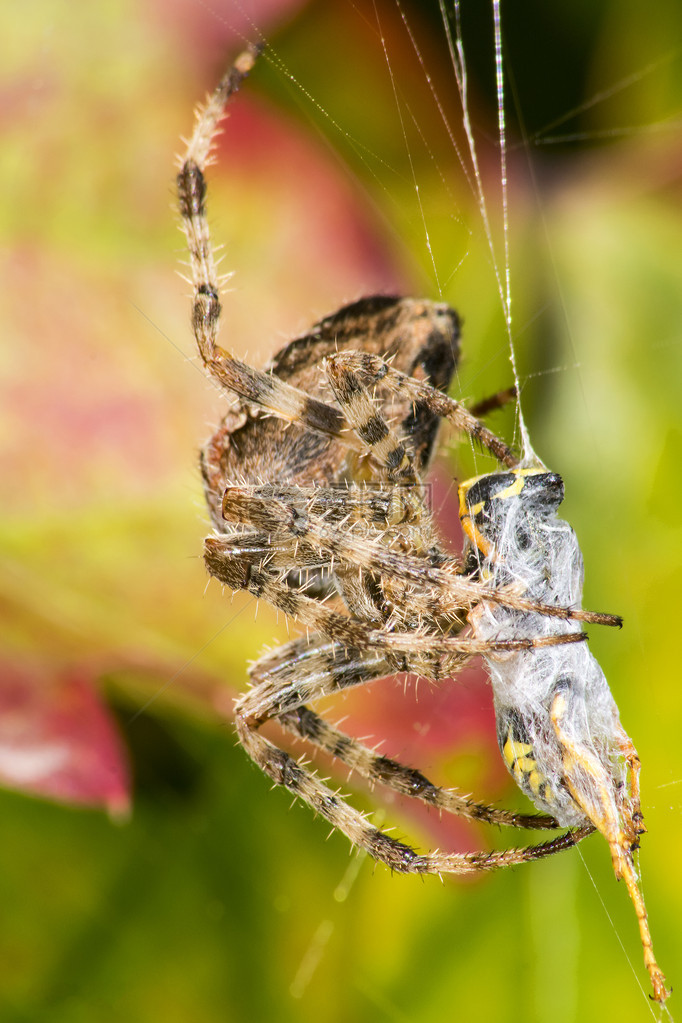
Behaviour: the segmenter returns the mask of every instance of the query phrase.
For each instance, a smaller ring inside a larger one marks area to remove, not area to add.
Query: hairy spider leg
[[[492,412],[502,408],[518,397],[517,387],[513,386],[501,390],[482,399],[476,402],[468,408],[469,413],[476,418],[482,418]]]
[[[433,599],[442,603],[442,613],[455,613],[456,609],[486,601],[497,603],[522,611],[529,611],[564,620],[574,620],[600,624],[618,624],[620,619],[600,613],[539,603],[519,596],[508,588],[499,590],[468,578],[460,572],[458,563],[453,559],[441,567],[430,563],[426,559],[389,549],[378,541],[366,536],[357,536],[328,524],[323,518],[302,512],[293,513],[284,500],[270,500],[257,497],[258,487],[226,487],[223,502],[223,513],[226,519],[252,525],[260,530],[278,532],[282,539],[288,534],[294,538],[319,547],[336,560],[408,581],[420,588],[432,587],[435,592]],[[575,642],[575,634],[566,633],[562,641]]]
[[[372,784],[379,783],[401,795],[418,799],[431,807],[463,818],[499,825],[528,829],[554,830],[559,827],[555,819],[548,815],[514,813],[478,803],[454,789],[437,786],[416,769],[404,765],[394,759],[381,754],[327,722],[307,706],[301,706],[294,711],[283,713],[278,718],[279,722],[293,734],[308,741],[342,762]]]
[[[182,227],[187,240],[194,293],[192,316],[193,330],[202,360],[208,371],[224,387],[288,421],[301,421],[313,428],[338,438],[344,424],[342,415],[335,409],[280,380],[276,376],[257,370],[238,360],[216,343],[221,307],[219,296],[220,282],[211,241],[206,211],[206,186],[204,174],[221,121],[226,115],[226,105],[251,70],[261,48],[252,46],[240,55],[203,106],[197,109],[194,131],[183,156],[179,158],[180,169],[177,178],[178,201]]]
[[[423,405],[433,413],[450,421],[459,431],[468,435],[483,446],[503,464],[513,468],[519,464],[519,459],[509,447],[489,430],[459,402],[395,369],[388,363],[375,355],[358,351],[340,353],[329,357],[327,371],[331,378],[344,372],[366,379],[371,385],[383,381],[390,383],[396,392],[408,395],[416,403]]]
[[[372,783],[378,782],[402,795],[413,797],[439,810],[470,819],[501,825],[533,829],[557,829],[555,818],[547,815],[513,813],[477,803],[455,790],[437,787],[421,773],[377,752],[331,725],[303,703],[292,710],[282,709],[295,692],[302,700],[307,698],[298,684],[302,674],[311,693],[319,694],[319,686],[330,686],[336,691],[378,679],[394,672],[393,662],[379,654],[345,647],[318,635],[295,639],[260,658],[249,670],[252,688],[248,696],[249,711],[257,720],[265,713],[276,718],[280,724],[294,735],[323,750]],[[247,701],[243,696],[239,702],[244,707]]]
[[[373,402],[367,390],[353,371],[340,365],[332,355],[327,361],[325,369],[336,398],[348,422],[372,455],[384,470],[388,481],[414,485],[420,480],[402,439],[397,436],[387,423],[383,415]]]
[[[197,110],[194,131],[185,151],[179,160],[180,168],[177,179],[178,198],[182,227],[187,239],[194,294],[192,325],[201,357],[208,371],[224,387],[278,417],[340,439],[346,421],[338,410],[280,379],[276,375],[258,370],[237,359],[228,351],[216,345],[221,311],[219,295],[220,280],[211,243],[206,208],[205,170],[210,161],[212,147],[229,101],[253,67],[261,48],[252,45],[240,55],[203,106]],[[479,423],[474,430],[484,443],[491,439],[491,450],[510,450]],[[342,438],[349,447],[358,447],[358,441],[352,435]],[[470,428],[475,421],[470,415],[467,424]]]
[[[442,873],[467,874],[516,865],[549,856],[573,846],[593,831],[591,826],[582,827],[539,845],[482,853],[442,853],[437,851],[422,855],[369,823],[364,815],[350,806],[338,793],[327,786],[313,773],[306,770],[292,757],[259,734],[242,715],[237,714],[237,730],[240,741],[255,764],[271,779],[305,802],[355,845],[369,853],[372,857],[400,873]]]
[[[207,536],[205,543],[205,559],[209,573],[234,590],[244,589],[306,626],[344,644],[361,647],[386,648],[396,653],[426,655],[432,670],[428,672],[413,668],[406,661],[397,667],[396,671],[418,670],[427,677],[435,679],[449,677],[453,666],[450,662],[451,655],[466,657],[489,651],[511,652],[584,641],[586,637],[580,632],[550,636],[511,638],[497,641],[444,635],[435,637],[427,632],[389,632],[368,622],[339,613],[287,584],[280,576],[264,569],[260,563],[248,563],[242,551],[235,558],[231,536]]]
[[[424,776],[376,754],[324,722],[303,705],[303,701],[367,682],[382,675],[390,666],[382,655],[368,659],[366,651],[349,649],[329,651],[326,639],[313,639],[311,648],[303,652],[301,639],[265,657],[252,668],[252,675],[259,682],[237,702],[235,710],[239,739],[250,757],[277,784],[281,785],[308,804],[353,843],[396,871],[407,873],[468,873],[527,862],[570,847],[594,830],[588,825],[539,845],[486,853],[451,854],[436,852],[423,855],[368,823],[366,817],[299,762],[258,733],[260,726],[272,718],[291,731],[315,742],[369,778],[422,799],[429,804],[463,816],[519,826],[552,827],[551,819],[508,815],[471,803],[456,793],[434,787]],[[292,656],[299,669],[292,678]],[[281,668],[282,679],[275,679]]]
[[[281,709],[290,704],[296,693],[302,695],[299,685],[302,673],[308,689],[314,686],[326,692],[334,692],[378,678],[392,667],[385,659],[373,655],[371,661],[363,651],[344,648],[316,635],[309,640],[298,638],[258,660],[250,672],[254,687],[238,704],[239,712],[260,722],[272,717],[296,736],[307,740],[330,754],[373,783],[378,782],[401,794],[417,798],[428,805],[468,819],[522,828],[556,829],[556,821],[550,816],[515,814],[478,804],[454,790],[436,787],[422,773],[381,755],[327,723],[305,705],[289,711]]]
[[[378,654],[345,647],[320,635],[293,639],[259,659],[249,670],[253,689],[238,701],[243,713],[246,708],[258,721],[265,715],[276,718],[291,734],[305,740],[344,763],[372,783],[379,783],[404,796],[410,796],[438,809],[473,820],[486,820],[488,824],[530,829],[557,829],[556,819],[546,814],[513,813],[477,803],[453,789],[443,789],[428,780],[421,772],[382,755],[327,722],[304,704],[292,710],[283,709],[294,693],[303,701],[319,695],[321,686],[330,692],[337,692],[352,685],[360,685],[393,673],[396,667],[390,660]],[[307,696],[300,683],[305,676]]]

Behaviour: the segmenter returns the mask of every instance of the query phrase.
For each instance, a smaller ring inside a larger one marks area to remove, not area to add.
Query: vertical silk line
[[[418,205],[421,220],[424,232],[426,246],[430,259],[435,281],[439,296],[442,300],[443,291],[432,246],[431,239],[414,162],[402,110],[401,102],[394,74],[380,22],[378,8],[374,2],[374,12],[380,40],[389,75],[404,142],[409,163],[413,186]]]
[[[508,195],[506,131],[500,0],[492,0],[493,11],[499,143],[500,149],[504,242],[504,281],[497,258],[478,161],[476,146],[469,114],[467,88],[467,71],[461,29],[460,0],[454,0],[453,5],[455,32],[454,38],[445,7],[445,0],[439,0],[439,5],[461,103],[464,129],[467,138],[476,187],[479,209],[488,243],[500,298],[504,314],[514,382],[517,390],[517,413],[525,462],[537,460],[533,450],[521,408],[519,379],[512,333],[511,304],[511,281],[509,251]]]
[[[468,145],[474,179],[476,184],[475,191],[481,218],[489,248],[500,297],[504,305],[503,293],[484,191],[482,177],[479,166],[475,140],[469,114],[468,97],[468,82],[467,69],[461,31],[459,0],[454,0],[453,8],[455,19],[455,36],[454,40],[445,5],[445,0],[439,0],[440,12],[448,44],[452,66],[459,94],[462,111],[462,121]]]
[[[512,370],[517,393],[517,405],[518,419],[522,440],[524,460],[528,460],[534,454],[523,415],[520,397],[520,385],[512,329],[510,252],[509,243],[509,213],[507,159],[504,78],[501,21],[501,0],[492,0],[494,27],[495,68],[500,156],[500,170],[503,225],[504,281],[504,288],[502,297]]]

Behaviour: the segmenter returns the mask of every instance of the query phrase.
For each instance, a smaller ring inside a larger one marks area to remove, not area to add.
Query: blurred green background
[[[462,124],[437,3],[256,1],[35,2],[2,7],[0,218],[2,272],[0,374],[1,572],[0,774],[19,789],[48,792],[62,802],[0,792],[0,1017],[12,1021],[395,1021],[645,1019],[652,1015],[634,915],[600,838],[552,860],[471,881],[399,878],[349,853],[346,842],[265,781],[235,746],[229,711],[250,659],[288,634],[268,608],[207,585],[199,550],[206,525],[195,453],[225,405],[193,357],[187,285],[176,274],[183,251],[173,212],[173,157],[191,126],[191,111],[258,23],[271,47],[236,103],[209,186],[214,237],[225,244],[224,269],[237,271],[225,300],[224,338],[240,355],[262,362],[290,336],[348,300],[379,290],[446,298],[466,321],[457,395],[473,401],[511,383],[503,317],[478,210],[400,16],[403,11],[437,95],[460,143]],[[503,6],[509,88],[510,198],[513,314],[525,410],[536,451],[567,482],[566,515],[578,532],[586,560],[586,607],[624,614],[624,631],[590,634],[641,758],[646,822],[641,864],[656,953],[673,986],[682,986],[680,703],[678,655],[682,413],[682,214],[681,210],[682,8],[674,1],[561,3]],[[499,763],[487,693],[474,672],[442,693],[381,683],[333,710],[431,776],[500,803],[522,805]],[[491,17],[488,5],[468,1],[462,12],[471,108],[498,251],[500,223]],[[387,807],[386,821],[420,844],[465,849],[509,845],[514,837],[446,824],[364,792],[355,800],[366,809]],[[437,467],[443,517],[452,516],[455,480],[484,463],[453,440]],[[36,767],[48,735],[68,749],[69,777]],[[512,438],[512,409],[492,423]],[[125,816],[127,759],[132,780],[132,812]],[[97,693],[118,722],[113,732]]]

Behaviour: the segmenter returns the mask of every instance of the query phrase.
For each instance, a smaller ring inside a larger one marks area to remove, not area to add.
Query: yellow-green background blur
[[[30,1023],[345,1021],[433,1023],[449,1020],[646,1020],[652,1017],[634,914],[598,836],[559,858],[463,883],[400,877],[349,856],[347,842],[267,783],[235,746],[228,708],[262,646],[287,636],[269,609],[206,584],[200,549],[206,526],[195,454],[225,405],[194,359],[187,286],[176,274],[183,247],[172,209],[173,159],[194,107],[250,32],[242,10],[252,11],[272,48],[241,93],[209,185],[214,233],[235,276],[225,297],[224,340],[238,353],[260,363],[289,337],[343,303],[375,290],[396,290],[451,301],[466,321],[458,394],[475,401],[511,380],[501,308],[476,209],[392,0],[294,2],[33,0],[4,5],[0,17],[0,260],[0,409],[2,658],[46,686],[75,674],[97,688],[111,706],[130,752],[134,789],[131,819],[116,824],[106,814],[0,792],[0,1019]],[[623,614],[623,632],[590,630],[592,642],[641,757],[646,823],[640,863],[655,947],[671,983],[682,992],[680,572],[682,405],[682,9],[676,0],[569,2],[503,5],[508,57],[528,137],[610,89],[612,94],[538,137],[529,147],[537,191],[510,112],[511,267],[514,321],[530,433],[539,455],[566,480],[565,515],[578,531],[586,561],[586,607]],[[423,735],[417,765],[442,782],[475,787],[477,797],[522,805],[500,768],[492,730],[457,731],[456,683],[448,707],[457,741],[429,749],[429,708],[392,685],[366,694],[376,740],[389,707]],[[499,173],[495,165],[492,22],[486,3],[464,5],[472,116],[480,130],[482,173],[499,241]],[[461,125],[436,2],[403,5],[439,97],[461,140]],[[435,840],[436,823],[389,806],[387,821],[423,847]],[[450,445],[438,468],[442,487],[474,468],[468,445]],[[451,832],[459,848],[509,844],[515,836],[464,829]],[[408,152],[377,27],[379,15],[410,146]],[[380,792],[356,797],[365,810],[383,804]],[[512,436],[513,417],[495,417],[492,426]],[[418,759],[408,740],[385,751]],[[362,715],[362,693],[348,707]]]

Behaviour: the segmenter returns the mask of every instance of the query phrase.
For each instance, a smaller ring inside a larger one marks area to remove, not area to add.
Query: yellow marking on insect
[[[510,769],[514,762],[527,757],[533,750],[532,744],[515,741],[510,730],[503,748],[503,755]]]
[[[467,504],[467,495],[475,484],[489,474],[483,474],[466,480],[459,486],[459,512],[462,529],[475,548],[487,558],[494,556],[494,546],[477,527],[475,520],[492,500],[506,500],[520,495],[524,487],[526,478],[544,473],[546,468],[535,468],[515,469],[509,470],[515,477],[512,483],[502,488],[496,493],[470,507]]]
[[[460,517],[463,531],[476,549],[482,553],[485,557],[489,557],[493,551],[493,544],[488,540],[483,535],[474,524],[470,515],[466,514]]]
[[[534,787],[533,779],[537,779],[538,790],[542,780],[537,768],[537,762],[533,759],[529,757],[521,757],[513,762],[512,771],[517,782],[525,780],[537,794],[537,790]]]
[[[542,796],[547,802],[551,801],[552,796],[548,786],[546,777],[538,771],[536,760],[531,756],[533,748],[532,744],[514,740],[510,729],[502,751],[506,763],[517,783],[520,787],[523,783],[527,784],[534,796]]]
[[[476,526],[472,514],[467,506],[466,497],[469,489],[481,476],[461,484],[459,488],[459,516],[463,531],[474,547],[486,557],[490,555],[493,549],[492,543],[486,539]],[[474,515],[478,515],[485,506],[485,502],[479,502],[472,511]]]
[[[544,780],[537,770],[533,770],[529,772],[527,780],[531,790],[535,796],[539,796],[541,787],[542,787]]]
[[[525,485],[525,480],[529,477],[546,473],[548,471],[544,468],[531,468],[510,470],[516,477],[515,481],[511,484],[492,495],[491,500],[495,499],[504,500],[514,497],[519,496]]]
[[[502,489],[494,494],[491,499],[496,499],[503,500],[514,497],[519,496],[525,485],[525,480],[521,474],[519,473],[513,483]]]
[[[521,493],[526,479],[533,476],[545,474],[548,470],[544,467],[520,468],[505,470],[504,475],[512,475],[517,478],[513,482],[490,496],[487,500],[504,499],[515,496]],[[481,474],[463,481],[459,488],[460,493],[468,493],[475,484],[492,474]],[[471,512],[476,515],[485,507],[486,500],[482,500],[472,507]]]

